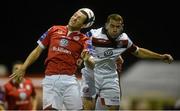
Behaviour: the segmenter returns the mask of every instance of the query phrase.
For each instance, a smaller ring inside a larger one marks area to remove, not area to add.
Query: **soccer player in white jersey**
[[[98,98],[96,102],[96,106],[95,109],[100,110],[119,110],[120,100],[120,88],[116,65],[116,61],[119,56],[120,55],[127,50],[135,56],[140,58],[149,59],[156,59],[161,60],[167,63],[171,63],[173,60],[172,56],[169,54],[160,54],[149,50],[144,48],[139,47],[132,42],[128,35],[124,32],[123,31],[123,25],[124,27],[123,18],[118,14],[112,14],[107,17],[107,22],[106,20],[105,26],[97,29],[91,29],[87,34],[90,38],[91,36],[93,48],[92,53],[95,64],[94,69],[92,70],[86,67],[82,69],[83,81],[85,84],[82,89],[83,89],[83,93],[85,102],[89,101],[88,98],[92,97],[96,97],[93,95],[98,95]],[[94,79],[94,84],[93,82]]]

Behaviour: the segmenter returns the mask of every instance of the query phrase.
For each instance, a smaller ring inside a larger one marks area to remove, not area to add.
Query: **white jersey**
[[[94,71],[98,73],[114,73],[116,70],[115,66],[116,68],[115,62],[118,56],[128,49],[128,48],[132,47],[133,43],[130,39],[126,33],[123,33],[118,36],[115,40],[115,43],[117,44],[111,44],[116,46],[115,47],[111,46],[103,45],[103,42],[107,40],[109,40],[109,39],[105,33],[103,32],[103,28],[98,28],[100,29],[92,29],[86,34],[94,38],[92,40],[93,50],[92,54],[94,58],[96,64],[95,65],[95,69]],[[100,46],[97,42],[97,45],[95,41],[100,42],[102,42],[102,44]]]
[[[106,35],[104,28],[101,28],[97,29],[91,29],[86,35],[92,38],[89,41],[89,46],[88,46],[90,53],[93,57],[95,62],[95,65],[94,70],[89,69],[85,63],[85,66],[82,70],[83,81],[82,84],[82,90],[84,97],[93,97],[98,94],[100,98],[104,98],[105,103],[108,105],[119,105],[119,100],[121,91],[120,90],[119,79],[116,66],[116,61],[120,55],[128,49],[129,50],[130,48],[130,52],[135,52],[138,48],[130,39],[126,33],[121,34],[114,40]]]

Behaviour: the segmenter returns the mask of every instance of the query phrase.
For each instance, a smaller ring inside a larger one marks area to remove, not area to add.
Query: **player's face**
[[[117,21],[110,19],[111,20],[107,23],[106,24],[106,28],[107,32],[110,37],[115,38],[121,33],[122,33],[123,29],[123,23],[121,21]]]
[[[13,73],[19,69],[21,69],[19,68],[23,65],[21,64],[15,64],[12,69],[12,73]]]
[[[83,27],[84,23],[84,22],[87,18],[87,16],[82,13],[83,12],[78,11],[77,12],[76,11],[72,17],[71,17],[69,21],[68,26],[74,29],[81,29]]]

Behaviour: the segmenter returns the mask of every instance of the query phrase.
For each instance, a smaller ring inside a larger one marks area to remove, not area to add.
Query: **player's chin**
[[[68,26],[73,27],[71,28],[76,28],[77,26],[75,22],[69,22]]]

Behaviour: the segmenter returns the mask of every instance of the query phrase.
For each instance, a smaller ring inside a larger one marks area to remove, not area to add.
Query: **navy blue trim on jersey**
[[[41,41],[47,36],[48,32],[47,30],[39,39]]]
[[[92,37],[92,32],[90,31],[85,34],[87,37]]]

